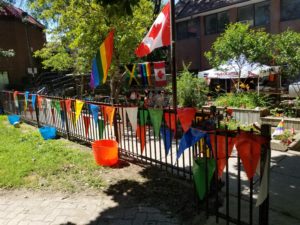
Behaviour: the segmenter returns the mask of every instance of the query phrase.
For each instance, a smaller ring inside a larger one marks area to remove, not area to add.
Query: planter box
[[[268,109],[258,109],[260,110],[254,109],[247,109],[237,108],[227,107],[233,110],[233,118],[240,122],[242,124],[252,124],[256,122],[260,123],[260,124],[262,123],[261,118],[270,114]],[[224,107],[217,107],[217,109],[220,113],[224,113]],[[209,106],[203,106],[203,109],[207,110],[211,107]]]
[[[271,148],[272,150],[283,151],[287,151],[288,149],[288,145],[284,144],[279,140],[271,140]]]
[[[294,128],[296,130],[300,130],[300,118],[290,118],[284,117],[284,127],[285,129],[289,129]],[[262,117],[261,120],[263,124],[268,124],[272,126],[272,127],[276,127],[278,124],[282,119],[282,117],[266,116],[268,117]]]

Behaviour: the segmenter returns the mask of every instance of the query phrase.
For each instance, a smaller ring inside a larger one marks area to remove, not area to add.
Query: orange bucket
[[[118,142],[117,142],[114,140],[98,140],[92,143],[92,147],[94,155],[95,160],[98,165],[105,166],[111,166],[117,163],[118,161]]]

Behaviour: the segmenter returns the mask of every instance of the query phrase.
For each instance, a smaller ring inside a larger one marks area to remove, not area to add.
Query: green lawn
[[[15,188],[22,188],[45,189],[75,192],[85,190],[91,188],[98,188],[103,185],[100,175],[102,168],[95,164],[91,150],[82,146],[63,139],[44,141],[40,135],[37,128],[22,123],[20,128],[15,128],[7,122],[7,116],[0,116],[0,188],[12,189]]]

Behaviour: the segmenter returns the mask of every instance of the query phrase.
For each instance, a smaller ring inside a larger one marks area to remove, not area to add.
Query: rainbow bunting
[[[272,135],[272,137],[276,136],[281,135],[284,133],[284,120],[282,119],[279,123],[275,129],[275,130]]]
[[[114,31],[111,31],[101,45],[96,54],[96,57],[93,59],[92,64],[91,80],[90,85],[93,88],[105,83],[108,75],[108,71],[111,63],[113,51],[113,49]]]
[[[151,70],[150,63],[148,62],[145,63],[146,70],[146,74],[148,82],[148,85],[151,85]]]

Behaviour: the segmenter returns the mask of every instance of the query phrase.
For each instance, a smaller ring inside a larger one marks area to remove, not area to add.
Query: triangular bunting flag
[[[18,91],[14,91],[13,94],[14,101],[15,105],[15,107],[19,108],[18,97]]]
[[[42,110],[42,106],[43,100],[44,98],[42,96],[38,95],[37,98],[37,104],[39,109]]]
[[[103,135],[105,127],[105,124],[103,119],[99,119],[98,122],[99,135],[99,139],[103,139]]]
[[[53,103],[54,108],[56,109],[57,113],[60,113],[61,109],[60,102],[59,100],[54,100]]]
[[[82,108],[84,104],[84,102],[80,100],[77,100],[76,98],[75,105],[75,126],[80,116],[82,109]]]
[[[106,121],[108,121],[111,127],[113,126],[113,121],[114,117],[115,107],[109,106],[104,106],[104,115],[105,115],[104,117]]]
[[[163,114],[163,110],[159,109],[148,109],[152,125],[153,125],[154,130],[154,134],[157,138],[159,136],[160,130]]]
[[[164,114],[165,121],[167,125],[171,130],[176,131],[176,124],[177,122],[175,118],[176,118],[176,117],[175,113],[170,113],[168,112]]]
[[[137,121],[138,111],[138,107],[129,107],[125,108],[125,110],[128,116],[128,118],[131,124],[133,131],[136,131],[137,129]]]
[[[221,178],[223,173],[224,167],[225,169],[227,159],[226,158],[226,136],[218,135],[210,135],[210,141],[212,148],[213,153],[215,158],[217,158],[218,166],[218,177]],[[235,141],[235,138],[231,137],[228,137],[228,158],[231,155]],[[217,144],[217,148],[216,148],[215,143],[215,139],[216,137]],[[216,155],[216,151],[217,149],[217,157]]]
[[[261,145],[262,145],[267,142],[266,141],[263,137],[252,134],[247,132],[242,132],[244,133],[239,134],[236,139],[236,149],[237,149],[243,164],[246,173],[249,180],[254,176],[260,157],[261,151]]]
[[[25,96],[24,107],[24,111],[28,110],[27,109],[29,96],[29,91],[25,91],[24,98]]]
[[[72,112],[71,106],[72,100],[71,99],[67,99],[66,101],[65,99],[66,112],[68,113]]]
[[[90,104],[90,109],[93,116],[93,118],[96,124],[98,121],[99,111],[100,107],[99,106],[94,104]]]
[[[210,188],[211,180],[212,180],[215,169],[215,160],[213,159],[203,158],[199,158],[194,161],[193,168],[192,167],[193,176],[197,192],[198,195],[200,200],[203,200],[207,192]],[[207,164],[207,169],[206,167]],[[206,182],[207,179],[207,184]]]
[[[52,107],[51,106],[51,99],[46,98],[46,107],[49,111]]]
[[[178,117],[180,121],[182,127],[185,133],[191,126],[191,125],[196,113],[196,109],[194,108],[181,108],[183,109],[178,109]]]
[[[169,151],[171,146],[173,133],[171,132],[173,131],[166,127],[165,128],[161,128],[160,130],[161,136],[162,136],[165,148],[165,152],[167,156],[169,153]]]
[[[179,148],[177,154],[177,159],[179,158],[184,151],[186,149],[193,146],[194,145],[202,138],[205,138],[207,134],[202,132],[202,131],[196,129],[190,128],[183,136],[181,140],[180,139]]]
[[[142,126],[146,125],[148,118],[148,112],[149,114],[148,110],[139,110],[139,124]]]
[[[62,123],[64,126],[65,120],[65,114],[63,113],[66,113],[62,110],[61,109],[60,114]]]
[[[140,141],[141,145],[141,152],[143,153],[146,142],[146,127],[141,125],[138,125],[136,132],[137,137]]]
[[[32,99],[31,98],[32,106],[33,111],[35,109],[36,99],[36,94],[33,94],[31,95]]]
[[[53,124],[55,124],[55,113],[54,108],[51,108],[51,112]]]
[[[84,114],[83,119],[85,128],[85,132],[87,138],[88,137],[90,122],[90,117],[85,115]]]
[[[119,110],[118,110],[121,121],[124,125],[124,127],[127,127],[127,123],[126,112],[126,108],[124,107],[119,107]]]

